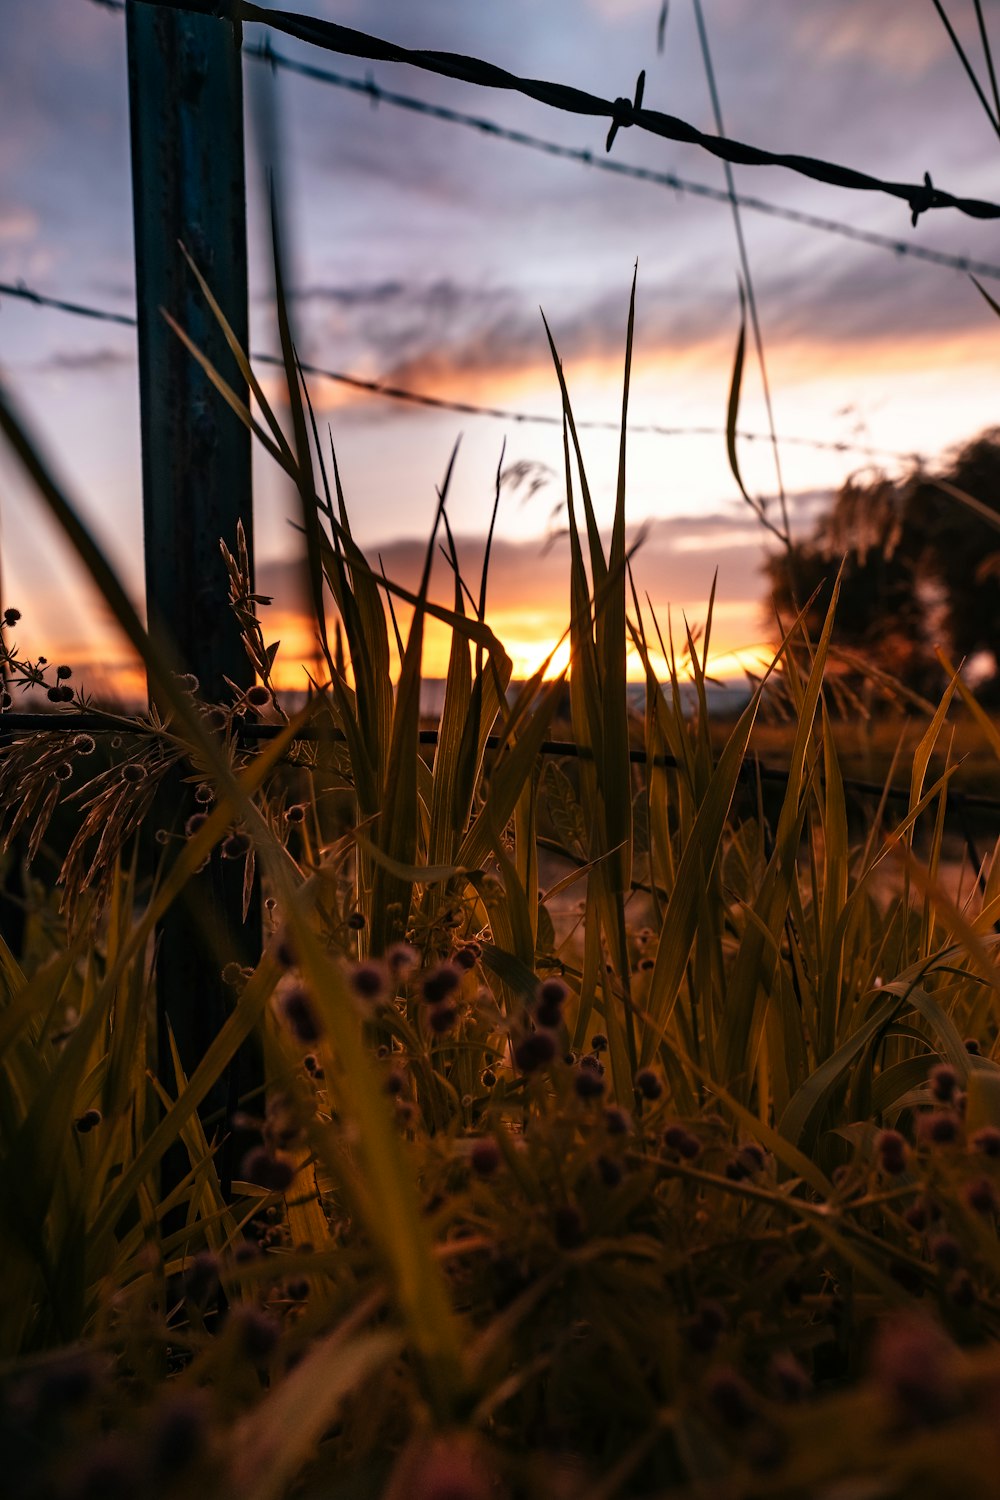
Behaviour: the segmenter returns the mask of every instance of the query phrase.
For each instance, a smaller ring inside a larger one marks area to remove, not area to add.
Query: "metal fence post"
[[[127,28],[141,413],[146,599],[150,626],[165,633],[208,701],[226,699],[226,678],[246,687],[251,673],[228,602],[227,576],[219,551],[220,537],[233,547],[240,518],[252,553],[250,436],[167,325],[160,311],[165,307],[238,391],[247,396],[235,363],[179,249],[182,242],[210,285],[243,348],[247,345],[248,316],[243,99],[240,42],[232,23],[127,0]],[[242,918],[242,861],[216,858],[161,925],[157,966],[162,1076],[173,1081],[162,1050],[168,1020],[186,1073],[191,1073],[231,1007],[232,994],[220,975],[227,957],[254,963],[260,952],[260,912],[255,900],[246,924]],[[179,832],[193,809],[192,789],[176,777],[156,819]],[[206,1103],[206,1112],[230,1107],[245,1082],[234,1069]]]

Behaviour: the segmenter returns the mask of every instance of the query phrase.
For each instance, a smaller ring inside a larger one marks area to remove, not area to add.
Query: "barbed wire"
[[[301,361],[302,372],[327,379],[367,394],[428,408],[517,423],[561,427],[562,416],[466,402],[419,392],[335,370],[306,361]],[[36,306],[131,328],[137,326],[134,316],[46,295],[20,281],[15,283],[0,282],[0,295],[23,300]],[[780,436],[783,444],[821,451],[855,454],[875,459],[889,459],[905,463],[919,463],[923,456],[917,451],[906,452],[842,440],[824,440],[799,436]],[[727,430],[723,426],[701,425],[670,425],[651,423],[628,423],[626,430],[631,434],[671,437],[724,437]],[[620,423],[611,420],[582,419],[575,424],[580,428],[620,432]],[[252,357],[254,362],[284,369],[282,356],[256,352]],[[746,442],[770,442],[770,434],[740,429],[735,436]],[[93,0],[103,5],[115,0]]]
[[[606,146],[609,151],[619,129],[635,128],[659,138],[692,145],[734,165],[777,167],[846,190],[881,193],[908,203],[913,226],[929,210],[950,208],[974,218],[988,220],[1000,218],[1000,204],[957,195],[937,187],[926,172],[922,184],[893,182],[836,163],[796,153],[773,152],[732,138],[710,135],[677,116],[642,107],[645,73],[639,73],[633,99],[621,96],[611,100],[567,84],[522,77],[485,60],[456,53],[409,48],[348,26],[287,11],[268,9],[245,0],[141,0],[162,8],[229,19],[234,25],[256,22],[326,51],[377,61],[400,63],[469,84],[515,92],[567,113],[611,120]]]
[[[0,713],[0,728],[5,734],[26,735],[45,733],[136,735],[148,738],[160,732],[156,725],[118,712],[86,711],[19,712],[7,710]],[[859,796],[909,804],[913,793],[908,785],[883,784],[876,781],[846,776],[841,778],[843,787]],[[1000,812],[1000,798],[947,786],[941,790],[947,806],[958,811]],[[231,726],[235,739],[246,747],[278,737],[286,725],[240,719]],[[789,770],[765,764],[755,753],[741,764],[737,778],[744,782],[758,780],[784,786],[790,779]],[[573,759],[593,759],[593,749],[573,741],[546,739],[539,744],[540,755]],[[629,747],[629,764],[679,770],[682,764],[671,753],[650,753],[640,747]],[[335,727],[319,731],[307,725],[295,732],[294,741],[332,740],[338,743],[346,743],[345,733]],[[438,743],[439,729],[424,727],[417,732],[420,745],[434,747]],[[499,735],[490,734],[484,743],[487,750],[501,749],[504,742]]]
[[[368,99],[374,105],[384,105],[466,128],[494,139],[582,165],[593,170],[666,188],[676,193],[728,205],[733,201],[725,189],[673,173],[601,156],[588,149],[568,146],[500,123],[489,118],[420,99],[382,86],[369,76],[363,79],[307,63],[275,51],[267,35],[256,48],[245,47],[245,55],[253,60]],[[936,250],[834,219],[774,203],[739,191],[734,199],[741,208],[876,248],[899,258],[905,257],[967,274],[1000,281],[1000,265],[972,257]],[[93,4],[114,12],[125,12],[124,0],[92,0]]]

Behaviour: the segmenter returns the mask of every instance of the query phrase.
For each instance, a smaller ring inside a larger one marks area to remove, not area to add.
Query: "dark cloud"
[[[91,349],[57,351],[31,367],[38,373],[106,373],[125,367],[135,367],[136,357],[134,350],[124,350],[107,347],[99,347]]]

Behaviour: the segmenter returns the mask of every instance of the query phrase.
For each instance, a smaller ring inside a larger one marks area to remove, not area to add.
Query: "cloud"
[[[124,350],[103,346],[91,349],[57,351],[32,366],[33,371],[40,373],[106,373],[125,367],[134,367],[136,362],[135,350]]]
[[[914,80],[924,77],[950,46],[941,25],[928,6],[919,11],[910,0],[881,0],[876,19],[869,0],[852,3],[839,0],[836,6],[803,8],[792,23],[791,37],[794,48],[817,65],[846,61],[861,62],[887,72]]]
[[[39,221],[37,214],[27,206],[9,205],[0,209],[0,243],[19,242],[32,238],[38,233]]]

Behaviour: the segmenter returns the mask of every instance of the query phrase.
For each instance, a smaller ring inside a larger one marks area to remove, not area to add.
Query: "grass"
[[[510,697],[511,662],[487,623],[487,577],[466,579],[447,524],[447,475],[427,556],[441,542],[455,578],[448,605],[382,578],[355,543],[334,457],[324,457],[283,315],[290,436],[256,387],[259,421],[210,373],[297,488],[328,678],[293,722],[282,715],[239,537],[225,554],[257,689],[255,699],[205,707],[138,623],[117,581],[5,401],[0,424],[148,669],[167,717],[136,725],[88,782],[92,741],[25,740],[3,751],[0,806],[9,838],[23,829],[40,850],[65,794],[80,819],[56,886],[35,891],[23,953],[0,944],[1,1442],[16,1493],[35,1498],[206,1492],[242,1499],[706,1496],[992,1494],[1000,1316],[1000,1079],[995,959],[1000,863],[958,904],[945,888],[945,798],[962,752],[996,768],[998,734],[956,685],[901,743],[909,795],[856,819],[842,781],[848,769],[884,779],[892,769],[880,722],[854,762],[829,671],[833,610],[816,642],[797,623],[738,721],[713,727],[704,692],[711,628],[675,647],[633,588],[624,537],[627,478],[623,436],[611,545],[604,553],[559,357],[570,525],[570,727],[582,755],[562,764],[541,755],[566,683],[538,677]],[[233,998],[224,1025],[189,1075],[156,1034],[152,944],[158,921],[216,847],[263,878],[266,929],[256,963],[226,970]],[[136,850],[157,778],[179,767],[192,794],[190,821],[153,872]],[[450,626],[452,646],[438,742],[431,755],[418,747],[422,629],[429,616]],[[267,1086],[221,1116],[205,1103],[249,1036],[263,1055]],[[763,709],[788,705],[781,791],[753,777],[754,751],[770,747]],[[637,725],[626,710],[625,644],[647,665],[646,711]],[[254,703],[280,730],[260,753],[240,748],[238,721]],[[233,1129],[253,1138],[228,1192],[217,1162]],[[398,604],[412,612],[397,684],[388,670]],[[678,679],[689,658],[701,707],[686,717]],[[622,410],[624,433],[633,320],[629,311]],[[654,648],[672,664],[665,688],[650,665]],[[26,670],[4,625],[9,675]],[[644,767],[628,759],[636,736],[650,756]]]

